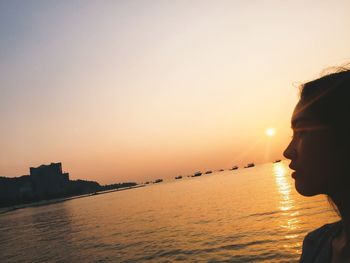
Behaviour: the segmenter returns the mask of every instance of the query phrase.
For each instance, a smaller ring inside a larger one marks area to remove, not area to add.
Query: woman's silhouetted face
[[[319,194],[331,194],[336,188],[336,183],[340,181],[337,179],[340,174],[338,162],[336,155],[336,148],[333,135],[330,128],[323,124],[315,118],[305,106],[305,103],[301,100],[296,106],[293,113],[291,123],[292,123],[293,137],[290,143],[284,152],[284,156],[291,160],[290,168],[296,171],[292,175],[295,181],[296,190],[302,195],[307,196],[311,196]]]

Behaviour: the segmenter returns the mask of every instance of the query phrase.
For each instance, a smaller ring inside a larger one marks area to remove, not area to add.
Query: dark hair
[[[350,143],[350,69],[342,67],[343,68],[338,68],[337,72],[326,75],[318,79],[305,83],[301,88],[300,98],[304,103],[311,114],[318,120],[330,128],[334,134],[336,140],[339,144],[339,148],[343,154],[349,151]]]
[[[350,67],[342,67],[340,68],[336,68],[335,72],[323,76],[315,80],[306,83],[301,86],[300,100],[302,101],[308,111],[319,121],[328,127],[332,133],[338,150],[336,158],[339,160],[339,164],[346,172],[346,166],[348,165],[350,157],[349,151],[350,147]],[[339,211],[330,196],[327,197],[330,204],[339,215]],[[350,176],[344,174],[344,182],[348,187],[350,184]]]
[[[340,71],[326,75],[318,79],[305,83],[301,88],[301,99],[310,104],[310,110],[322,121],[326,124],[337,124],[337,120],[344,121],[341,117],[345,109],[344,116],[348,117],[350,106],[350,69],[346,69],[342,68],[342,71]]]

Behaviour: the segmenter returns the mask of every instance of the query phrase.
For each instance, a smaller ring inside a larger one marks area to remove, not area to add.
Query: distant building
[[[91,181],[79,180],[69,181],[69,173],[62,173],[62,163],[52,163],[47,165],[41,165],[38,167],[30,167],[30,175],[26,175],[19,177],[12,178],[4,177],[0,177],[0,207],[31,202],[36,201],[84,194],[98,191],[102,188],[97,182]]]
[[[35,167],[30,167],[30,177],[32,181],[32,186],[34,191],[38,197],[45,197],[49,195],[56,195],[64,192],[66,188],[69,181],[69,173],[62,173],[62,163],[52,163],[48,165],[42,165],[38,167],[34,168]]]
[[[39,176],[59,176],[63,175],[62,170],[62,164],[60,163],[52,163],[48,165],[41,165],[38,167],[30,167],[30,176],[34,176],[32,177]],[[64,175],[67,175],[67,181],[68,179],[68,173],[64,173]]]

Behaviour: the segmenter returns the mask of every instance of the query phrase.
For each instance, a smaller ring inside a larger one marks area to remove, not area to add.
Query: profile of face
[[[302,195],[307,196],[312,196],[320,194],[324,194],[331,195],[337,188],[338,178],[340,174],[339,162],[336,156],[337,148],[330,128],[318,121],[313,114],[309,111],[306,103],[301,99],[296,106],[293,113],[291,122],[292,124],[293,136],[291,141],[283,153],[285,157],[291,160],[289,167],[295,171],[292,175],[295,181],[296,190]]]

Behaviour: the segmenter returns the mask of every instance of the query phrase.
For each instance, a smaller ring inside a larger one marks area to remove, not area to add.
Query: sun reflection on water
[[[290,192],[291,194],[291,186],[286,177],[286,169],[283,164],[277,163],[273,165],[273,171],[280,196],[281,200],[279,209],[282,211],[287,211],[293,208],[294,206],[294,201],[291,197]]]
[[[293,240],[297,240],[300,235],[296,232],[300,227],[300,219],[299,221],[300,212],[295,210],[295,201],[291,195],[292,187],[287,177],[287,169],[283,163],[275,163],[273,166],[273,175],[274,173],[277,188],[280,195],[279,208],[282,213],[282,215],[280,223],[280,227],[284,229],[286,232],[284,236],[288,240],[289,240],[288,244],[284,244],[284,247],[287,247],[291,249],[295,249],[300,247],[300,242],[293,242]],[[296,253],[299,253],[298,248]]]

